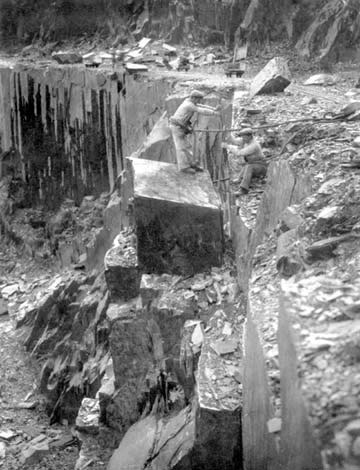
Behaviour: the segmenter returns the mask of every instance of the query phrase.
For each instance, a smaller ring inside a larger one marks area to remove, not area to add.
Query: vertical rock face
[[[160,80],[153,80],[150,85],[146,80],[137,80],[120,70],[110,73],[94,71],[81,66],[51,66],[44,69],[21,65],[11,69],[0,67],[0,107],[1,111],[0,122],[1,150],[5,151],[14,146],[21,156],[21,176],[27,183],[31,202],[44,201],[50,206],[56,207],[64,196],[80,201],[85,194],[91,193],[96,194],[114,187],[116,177],[124,167],[123,157],[132,153],[157,120],[167,92],[167,84]]]
[[[296,470],[300,470],[304,468],[323,468],[320,452],[317,441],[315,437],[313,426],[311,425],[301,389],[301,380],[298,376],[298,354],[294,339],[294,333],[288,312],[282,300],[280,307],[278,336],[281,382],[282,419],[283,425],[281,431],[281,462],[284,468],[293,468]]]
[[[212,266],[219,266],[222,261],[223,239],[221,205],[207,172],[200,173],[193,175],[179,172],[176,165],[156,162],[140,159],[132,159],[134,170],[134,210],[138,243],[138,255],[140,266],[143,272],[190,274],[201,271]]]
[[[287,402],[291,403],[290,395],[294,397],[292,404],[282,408],[282,418],[287,420],[285,427],[289,430],[281,434],[284,446],[283,456],[279,455],[275,436],[269,427],[274,414],[272,395],[269,385],[268,364],[266,360],[266,334],[261,327],[261,322],[267,314],[268,304],[262,298],[259,306],[252,302],[250,277],[252,272],[255,252],[265,235],[270,235],[278,224],[279,218],[282,222],[287,215],[283,212],[287,207],[299,202],[312,191],[308,176],[301,174],[295,174],[286,162],[280,161],[269,166],[267,182],[257,214],[255,226],[249,227],[240,216],[233,215],[232,223],[236,253],[239,283],[242,290],[247,293],[250,284],[249,303],[244,338],[245,343],[243,362],[244,366],[243,385],[243,394],[242,435],[244,464],[245,468],[263,469],[290,468],[322,468],[316,446],[312,444],[308,446],[308,452],[304,450],[304,439],[300,440],[299,435],[303,432],[312,438],[305,415],[300,408],[300,400],[298,395],[292,395],[290,383],[297,383],[292,373],[296,374],[296,366],[293,360],[290,367],[290,347],[287,343],[288,334],[282,331],[284,361],[288,369],[283,368],[281,374],[289,374],[285,378],[281,375],[281,386],[287,389]],[[290,221],[288,216],[288,224],[295,223],[294,218]],[[285,461],[291,455],[291,460]],[[290,444],[295,440],[297,444]],[[294,456],[299,453],[298,459]],[[290,438],[290,427],[292,430]]]
[[[228,45],[233,41],[236,29],[239,25],[240,19],[244,14],[249,3],[249,0],[222,0],[218,1],[210,0],[202,0],[195,2],[188,0],[172,0],[169,2],[162,0],[152,0],[148,2],[142,2],[145,6],[137,21],[136,35],[140,36],[149,35],[163,36],[168,41],[175,43],[186,42],[193,40],[198,41],[203,44],[216,43],[224,43]]]
[[[356,57],[356,44],[358,44],[360,21],[358,0],[352,0],[345,2],[341,0],[332,0],[328,1],[318,0],[299,0],[295,1],[287,0],[279,0],[275,2],[268,0],[251,0],[245,15],[242,19],[240,28],[250,40],[257,43],[286,37],[295,42],[297,51],[305,57],[315,56],[322,60],[339,60],[340,54],[347,55],[347,58]]]
[[[232,470],[241,466],[241,424],[242,388],[238,382],[242,382],[242,357],[241,349],[242,325],[230,307],[229,309],[219,309],[209,321],[200,356],[196,376],[196,385],[198,401],[198,408],[196,424],[197,430],[196,450],[195,452],[201,469],[206,468]]]
[[[268,432],[267,423],[269,419],[273,417],[273,411],[270,402],[270,393],[267,378],[264,355],[255,324],[250,313],[247,319],[245,326],[244,345],[245,356],[244,365],[243,388],[244,400],[242,419],[242,425],[244,468],[276,469],[276,460],[277,460],[275,440],[274,436]]]
[[[332,59],[338,60],[341,52],[347,53],[356,50],[356,43],[359,39],[360,25],[360,19],[359,4],[357,0],[351,0],[347,2],[343,2],[340,0],[333,0],[324,3],[318,13],[311,17],[312,21],[307,30],[303,31],[301,36],[296,45],[296,48],[300,54],[306,57],[316,54],[320,59],[325,60]]]
[[[148,330],[146,320],[140,316],[133,305],[129,304],[120,305],[112,304],[107,313],[107,317],[110,324],[110,348],[114,366],[115,386],[116,391],[111,404],[107,406],[108,422],[116,429],[122,433],[140,417],[142,409],[150,398],[150,389],[156,385],[155,362],[151,337]]]
[[[48,399],[48,408],[51,420],[55,421],[64,417],[72,421],[75,417],[82,397],[85,393],[89,396],[95,394],[99,384],[99,379],[105,371],[109,358],[106,340],[103,334],[105,315],[109,302],[109,296],[105,291],[105,281],[101,275],[95,281],[93,276],[86,277],[82,274],[68,274],[63,276],[58,276],[48,285],[34,293],[34,299],[25,302],[13,312],[17,327],[21,329],[21,336],[27,350],[43,363],[41,375],[40,389]]]

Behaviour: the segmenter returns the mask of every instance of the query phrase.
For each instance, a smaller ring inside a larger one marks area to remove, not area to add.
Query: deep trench
[[[10,173],[25,182],[28,207],[44,204],[48,209],[58,209],[65,198],[71,198],[78,206],[86,194],[97,196],[118,186],[119,200],[115,208],[119,212],[100,233],[88,253],[88,269],[100,266],[115,235],[131,221],[128,185],[133,176],[126,175],[125,157],[131,154],[153,126],[165,105],[165,98],[172,87],[166,81],[142,79],[138,77],[118,74],[89,73],[75,68],[54,68],[45,74],[38,70],[0,70],[0,105],[5,117],[2,121],[3,176]],[[299,199],[296,189],[301,183],[285,164],[277,163],[270,168],[267,186],[258,210],[255,228],[249,229],[230,206],[229,186],[216,184],[225,206],[223,222],[231,222],[235,264],[238,270],[237,281],[240,294],[228,308],[240,310],[246,322],[241,322],[239,340],[243,373],[241,402],[233,410],[196,404],[194,370],[187,376],[178,358],[180,339],[176,338],[174,351],[169,350],[169,363],[184,391],[186,405],[196,407],[196,417],[186,418],[184,426],[195,420],[194,447],[176,468],[241,469],[244,461],[247,468],[268,468],[275,449],[274,436],[267,433],[267,422],[271,416],[270,403],[263,351],[248,306],[247,294],[253,255],[265,232],[276,223],[279,212]],[[40,357],[44,352],[39,345],[44,325],[49,329],[61,319],[66,332],[77,327],[73,345],[82,342],[81,336],[93,328],[96,334],[91,344],[93,360],[105,357],[109,350],[109,343],[126,344],[131,348],[127,351],[115,350],[123,359],[127,354],[130,364],[133,353],[138,355],[135,362],[141,368],[148,359],[149,353],[147,341],[139,332],[146,328],[144,320],[135,316],[131,299],[124,299],[129,312],[117,324],[104,321],[110,301],[101,291],[95,291],[96,299],[83,318],[76,312],[76,322],[72,324],[70,303],[49,314],[44,306],[17,325],[29,328],[26,348]],[[58,348],[59,357],[65,364],[54,366],[55,356],[44,364],[41,380],[43,392],[48,394],[52,419],[65,416],[74,421],[84,395],[75,387],[63,395],[71,374],[83,373],[85,362],[81,357],[83,351],[73,357],[71,363],[66,363],[63,352]],[[158,384],[149,380],[148,389],[141,402],[126,394],[118,403],[108,396],[101,410],[102,418],[106,420],[109,404],[126,408],[123,426],[114,426],[121,437],[126,429],[144,414],[147,406],[155,410],[158,397]],[[152,324],[151,338],[153,351],[157,349],[156,338],[174,333],[160,314]],[[213,180],[218,181],[228,174],[226,155],[221,151],[210,171]],[[87,396],[94,397],[100,386],[105,367],[97,367],[97,377],[86,386]],[[209,155],[219,143],[215,139],[210,147],[209,138],[198,142],[197,151]],[[119,377],[134,374],[127,371],[124,365],[114,365]],[[58,294],[74,288],[65,283],[61,291],[56,290],[52,293],[56,303]],[[165,273],[164,265],[144,272]],[[155,450],[151,457],[155,462],[160,452]],[[148,255],[155,247],[147,245],[145,251]],[[49,341],[50,349],[61,338]],[[190,273],[174,270],[170,275]],[[74,366],[74,357],[78,357],[80,366]],[[115,388],[125,385],[115,379]],[[159,238],[160,225],[153,235]],[[137,408],[135,421],[131,407]],[[151,257],[142,264],[153,264]],[[120,181],[115,182],[118,174],[122,174]],[[181,331],[183,326],[176,325],[177,331]],[[127,243],[126,234],[120,240]],[[50,383],[52,387],[50,395],[47,389]],[[136,343],[133,352],[130,345]],[[84,318],[90,313],[91,319]]]

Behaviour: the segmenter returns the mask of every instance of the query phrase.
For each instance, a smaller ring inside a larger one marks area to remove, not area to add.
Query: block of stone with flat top
[[[139,294],[141,275],[139,271],[138,260],[136,250],[136,237],[132,229],[123,229],[114,240],[112,246],[107,252],[104,259],[105,277],[108,288],[112,297],[120,298],[126,301],[137,296]]]
[[[138,249],[138,259],[143,273],[163,273],[189,275],[203,271],[213,266],[220,266],[222,262],[223,250],[223,229],[221,203],[220,199],[214,188],[209,174],[206,170],[192,174],[180,172],[175,164],[131,158],[134,175],[134,211]]]

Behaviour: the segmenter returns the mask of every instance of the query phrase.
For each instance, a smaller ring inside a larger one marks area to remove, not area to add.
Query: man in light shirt
[[[189,98],[186,98],[170,119],[170,124],[175,146],[178,167],[180,171],[188,173],[194,173],[197,171],[203,171],[198,161],[195,161],[192,149],[192,145],[187,136],[192,133],[192,125],[191,120],[194,114],[197,113],[211,116],[220,115],[217,109],[201,104],[200,104],[205,95],[198,90],[193,90]]]
[[[267,163],[260,145],[253,135],[253,131],[249,128],[246,128],[236,133],[236,138],[231,137],[231,142],[236,145],[226,144],[223,145],[238,157],[243,157],[246,164],[240,186],[242,194],[248,193],[252,178],[254,177],[265,176],[267,171]]]

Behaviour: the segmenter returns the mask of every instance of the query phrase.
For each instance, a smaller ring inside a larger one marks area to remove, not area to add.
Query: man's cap
[[[205,95],[201,92],[198,90],[193,90],[190,95],[191,98],[204,98]]]
[[[239,136],[249,135],[253,135],[253,130],[250,128],[245,128],[243,129],[242,129],[236,132],[236,135]]]

